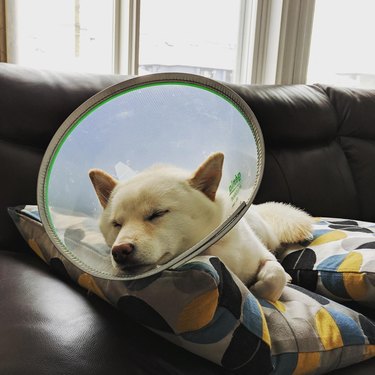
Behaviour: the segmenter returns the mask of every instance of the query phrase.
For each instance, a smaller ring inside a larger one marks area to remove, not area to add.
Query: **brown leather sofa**
[[[36,203],[36,181],[41,158],[53,134],[68,115],[85,100],[103,88],[121,81],[126,77],[59,73],[40,71],[7,64],[0,64],[0,158],[1,162],[0,211],[0,375],[38,374],[91,374],[227,374],[222,368],[173,345],[127,318],[114,308],[55,274],[32,253],[17,231],[6,210],[9,206]],[[272,200],[290,202],[307,210],[313,215],[350,218],[375,221],[375,99],[375,91],[367,91],[303,85],[291,86],[261,86],[229,85],[248,102],[258,119],[264,135],[266,147],[266,164],[264,176],[256,201],[261,202]],[[334,372],[338,374],[375,374],[375,359]],[[366,310],[365,314],[375,319],[373,310]]]

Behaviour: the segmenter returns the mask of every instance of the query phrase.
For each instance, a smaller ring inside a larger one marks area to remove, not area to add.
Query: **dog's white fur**
[[[135,250],[126,258],[126,262],[120,265],[112,259],[113,266],[122,268],[137,265],[162,264],[191,247],[221,224],[228,215],[228,203],[218,189],[221,178],[224,155],[216,152],[208,158],[193,174],[171,166],[154,166],[125,182],[119,182],[102,170],[92,169],[89,174],[103,209],[100,221],[100,229],[107,243],[112,248],[131,243]],[[245,215],[230,232],[208,249],[204,253],[217,256],[259,297],[275,301],[279,298],[285,285],[290,279],[276,259],[273,253],[284,243],[292,243],[301,241],[311,236],[313,218],[301,210],[281,203],[271,202],[259,205],[252,205]]]

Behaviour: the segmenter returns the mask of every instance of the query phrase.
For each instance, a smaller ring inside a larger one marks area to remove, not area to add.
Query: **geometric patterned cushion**
[[[116,307],[132,318],[168,340],[237,374],[292,374],[325,373],[375,356],[375,323],[359,313],[333,301],[295,285],[287,286],[278,302],[272,303],[266,300],[255,298],[245,285],[233,275],[217,257],[207,256],[196,257],[175,270],[167,270],[147,278],[131,281],[117,281],[105,280],[88,274],[79,269],[60,254],[48,237],[39,218],[37,206],[11,208],[9,212],[23,236],[35,253],[53,268]]]
[[[322,218],[320,222],[316,223],[313,240],[298,247],[294,246],[283,253],[279,258],[283,266],[293,279],[293,283],[340,302],[354,301],[370,308],[375,312],[375,224],[351,220],[326,218]]]

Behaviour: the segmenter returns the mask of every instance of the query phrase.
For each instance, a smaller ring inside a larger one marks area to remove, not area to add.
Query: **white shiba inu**
[[[129,267],[163,264],[194,245],[216,228],[229,216],[228,212],[229,204],[218,189],[222,174],[224,155],[216,152],[203,162],[193,174],[172,166],[153,166],[125,182],[120,182],[102,170],[96,169],[90,170],[89,175],[103,209],[100,221],[100,229],[107,243],[111,248],[112,262],[114,266],[122,269]],[[218,256],[227,267],[259,297],[275,301],[279,298],[285,285],[290,279],[276,259],[273,253],[284,243],[295,243],[311,237],[313,218],[301,210],[286,204],[272,202],[259,205],[252,205],[243,218],[221,239],[203,253]]]

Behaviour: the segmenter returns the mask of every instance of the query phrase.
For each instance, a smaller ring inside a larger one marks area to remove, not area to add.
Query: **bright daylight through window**
[[[125,48],[127,36],[123,34],[130,20],[114,13],[120,9],[124,10],[129,2],[119,1],[120,6],[115,7],[116,2],[108,0],[13,0],[8,2],[8,33],[9,61],[15,63],[34,67],[102,73],[114,73],[116,63],[114,59],[122,54],[114,48]],[[238,42],[241,0],[141,0],[138,44],[140,49],[135,50],[139,64],[136,68],[135,73],[143,74],[154,72],[177,71],[190,72],[225,81],[232,81],[237,62],[237,46]],[[124,23],[116,28],[120,30],[119,41],[115,41],[115,21]],[[120,69],[117,73],[125,74],[134,73],[125,71]]]
[[[375,1],[371,0],[316,0],[310,57],[307,76],[307,83],[323,83],[350,87],[375,88],[375,51],[374,47],[375,25],[374,19],[375,11]]]
[[[113,64],[113,1],[93,0],[13,0],[7,2],[7,12],[10,16],[7,23],[8,45],[8,61],[19,64],[39,68],[75,71],[82,71],[100,73],[111,73]]]
[[[171,0],[6,0],[6,18],[7,62],[40,68],[88,72],[138,75],[172,71],[193,73],[226,82],[268,84],[318,83],[367,88],[375,88],[375,52],[374,48],[375,24],[373,20],[375,9],[375,0]]]
[[[233,81],[233,76],[236,65],[240,9],[240,0],[186,0],[182,1],[170,0],[141,0],[140,27],[140,45],[139,74],[172,71],[180,71],[198,74],[211,78],[224,81]]]

